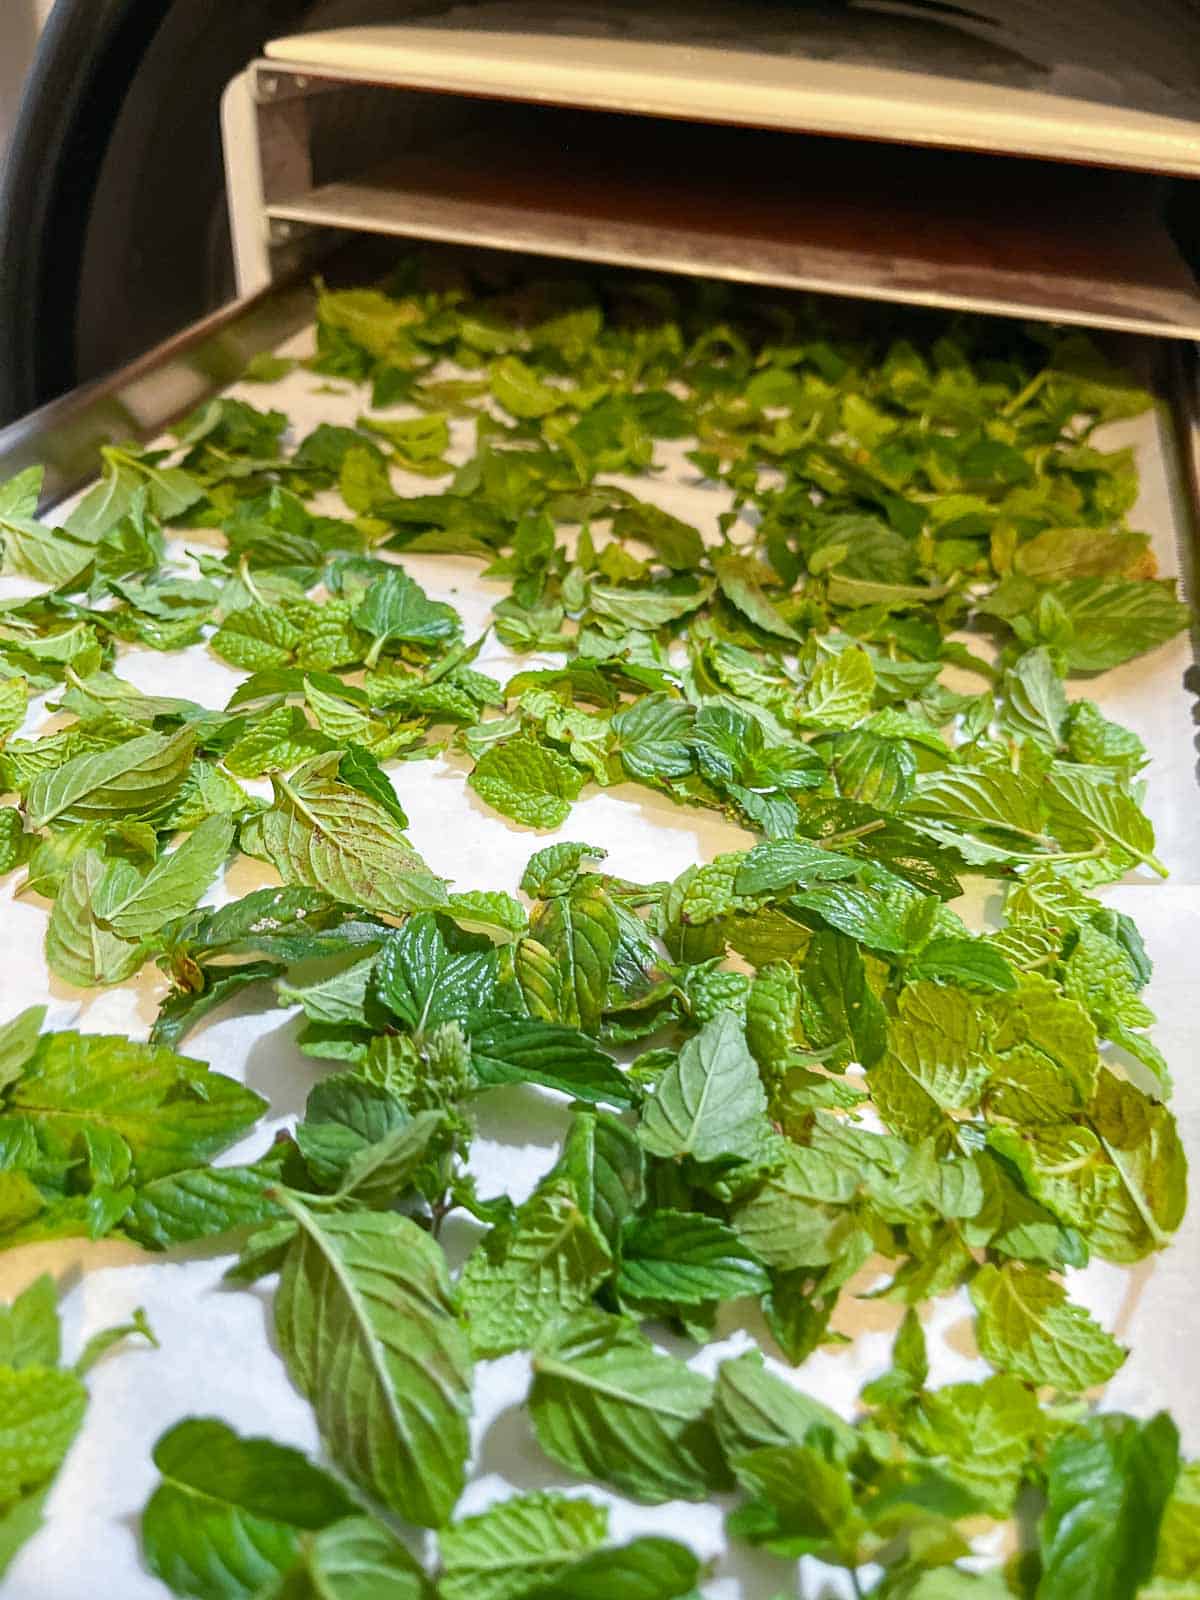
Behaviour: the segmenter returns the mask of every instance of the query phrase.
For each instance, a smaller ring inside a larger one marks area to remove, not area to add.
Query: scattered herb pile
[[[1200,1468],[1182,1463],[1172,1422],[1098,1413],[1088,1401],[1126,1352],[1070,1295],[1064,1273],[1095,1258],[1132,1265],[1168,1243],[1185,1207],[1185,1165],[1143,991],[1151,972],[1136,926],[1093,892],[1135,870],[1162,871],[1141,802],[1142,743],[1063,681],[1118,665],[1174,636],[1188,616],[1126,517],[1137,492],[1132,455],[1094,445],[1093,429],[1150,404],[1082,335],[912,318],[910,338],[707,284],[477,286],[412,271],[392,291],[319,292],[317,373],[371,388],[361,423],[290,438],[284,414],[220,398],[188,420],[171,451],[106,450],[102,477],[58,531],[36,520],[37,471],[0,487],[4,569],[48,586],[0,609],[1,864],[51,903],[46,950],[53,973],[80,987],[118,983],[154,960],[170,982],[149,1042],[58,1032],[30,1010],[0,1033],[0,1225],[4,1243],[115,1233],[157,1250],[236,1231],[234,1279],[276,1272],[275,1333],[292,1382],[312,1402],[335,1477],[285,1446],[191,1418],[162,1437],[141,1536],[147,1563],[175,1593],[213,1600],[666,1600],[702,1592],[701,1563],[669,1536],[613,1546],[589,1479],[646,1504],[724,1496],[730,1534],[789,1559],[818,1555],[882,1597],[1190,1600],[1200,1592]],[[447,752],[483,801],[519,824],[558,829],[585,788],[631,782],[727,816],[760,841],[660,884],[623,881],[584,843],[552,843],[531,856],[517,896],[448,887],[406,837],[404,763]],[[0,1561],[28,1534],[85,1404],[78,1376],[58,1370],[53,1304],[39,1283],[0,1322]],[[759,1302],[771,1353],[797,1365],[827,1339],[840,1295],[870,1293],[905,1307],[890,1371],[867,1386],[852,1425],[745,1353],[707,1378],[651,1341],[656,1326],[703,1345],[726,1301]],[[303,1009],[302,1050],[329,1063],[295,1129],[246,1165],[211,1166],[265,1111],[259,1095],[176,1050],[205,1014],[250,985],[261,1002]],[[528,1423],[571,1494],[532,1493],[459,1521],[475,1364],[531,1349]],[[562,1152],[526,1201],[478,1192],[469,1164],[475,1100],[517,1084],[570,1097]],[[503,682],[480,671],[457,612],[405,573],[404,552],[467,554],[507,585],[491,627],[530,663]],[[201,643],[247,675],[223,710],[139,691],[114,670],[122,642],[175,651]],[[992,1377],[930,1389],[919,1307],[965,1285]],[[645,497],[664,451],[726,507],[708,537]],[[235,849],[268,863],[280,881],[215,909],[198,905]],[[453,1211],[475,1218],[479,1238],[454,1282],[438,1234]],[[951,907],[966,888],[1003,894],[1003,922],[979,935]],[[1007,1565],[979,1576],[970,1540],[1016,1518]],[[395,1530],[437,1529],[419,1566]],[[294,365],[270,356],[247,376],[272,381]],[[54,717],[23,737],[30,695]]]

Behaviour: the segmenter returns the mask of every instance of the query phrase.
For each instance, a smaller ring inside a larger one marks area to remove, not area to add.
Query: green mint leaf
[[[499,1012],[482,1014],[472,1020],[469,1032],[472,1068],[480,1087],[488,1088],[517,1083],[533,1083],[565,1093],[583,1101],[604,1103],[624,1108],[637,1103],[637,1087],[618,1069],[613,1060],[582,1032],[562,1025],[508,1016]]]
[[[942,980],[968,988],[988,992],[1005,992],[1017,988],[1017,978],[1011,966],[1000,951],[979,939],[946,936],[930,940],[908,964],[908,976],[916,981],[925,978]]]
[[[1133,799],[1119,787],[1100,769],[1056,763],[1048,777],[1046,790],[1050,824],[1065,848],[1084,848],[1100,842],[1152,867],[1160,876],[1166,876],[1166,870],[1153,855],[1154,833],[1152,825]]]
[[[1164,1412],[1143,1425],[1124,1415],[1093,1416],[1055,1442],[1047,1460],[1046,1508],[1041,1530],[1043,1570],[1036,1592],[1039,1600],[1058,1600],[1069,1595],[1087,1600],[1112,1600],[1136,1593],[1154,1569],[1159,1529],[1178,1471],[1178,1431]]]
[[[905,1439],[938,1471],[965,1488],[988,1514],[999,1519],[1009,1517],[1032,1452],[1044,1426],[1036,1398],[1026,1385],[1014,1377],[1001,1374],[977,1384],[958,1383],[922,1395],[905,1426]]]
[[[664,693],[644,696],[612,716],[611,727],[617,741],[615,747],[628,776],[645,782],[685,777],[692,771],[693,761],[690,742],[695,714],[692,707]]]
[[[852,1567],[858,1564],[858,1548],[865,1521],[854,1504],[853,1486],[845,1468],[827,1460],[819,1449],[795,1444],[763,1447],[736,1458],[732,1464],[740,1485],[752,1497],[751,1504],[731,1517],[730,1528],[779,1555],[795,1558],[813,1554]]]
[[[352,740],[348,745],[338,764],[338,776],[340,780],[379,803],[394,819],[401,828],[408,828],[408,819],[390,781],[375,756]]]
[[[886,1050],[888,1034],[886,1012],[868,983],[865,965],[854,942],[842,934],[829,931],[813,935],[800,975],[800,1016],[807,1041],[814,1049],[830,1053],[831,1064],[843,1065],[853,1060],[867,1067],[874,1066]]]
[[[534,1381],[528,1402],[540,1445],[551,1457],[572,1472],[610,1484],[633,1499],[651,1504],[676,1498],[700,1500],[725,1480],[717,1443],[708,1415],[712,1390],[711,1382],[672,1358],[658,1354],[630,1322],[598,1312],[587,1312],[559,1326],[534,1350]]]
[[[414,916],[383,945],[376,960],[372,984],[373,995],[419,1035],[447,1021],[461,1021],[490,1007],[498,978],[498,957],[494,947],[451,951],[436,916],[427,912]]]
[[[556,1320],[582,1310],[612,1271],[612,1257],[605,1240],[564,1179],[547,1182],[517,1212],[513,1221],[493,1230],[468,1258],[458,1285],[475,1356],[497,1356],[536,1342]]]
[[[205,819],[173,852],[160,858],[145,877],[136,881],[109,868],[100,884],[93,903],[96,918],[122,939],[137,940],[156,932],[169,920],[187,912],[205,892],[230,851],[234,830],[231,820],[223,815]]]
[[[139,1188],[121,1229],[147,1248],[162,1250],[199,1240],[214,1238],[238,1228],[262,1224],[284,1216],[282,1209],[268,1194],[278,1175],[255,1167],[225,1166],[190,1168],[158,1178]]]
[[[702,1575],[701,1564],[692,1551],[670,1539],[645,1535],[620,1548],[599,1550],[576,1561],[570,1568],[531,1591],[528,1600],[606,1600],[618,1594],[625,1600],[691,1600]]]
[[[621,1239],[621,1264],[615,1285],[623,1301],[672,1307],[691,1306],[764,1294],[771,1287],[769,1274],[732,1228],[711,1217],[667,1209],[625,1223]]]
[[[36,1050],[40,1031],[47,1009],[45,1005],[29,1007],[0,1027],[0,1091],[17,1080]]]
[[[559,828],[569,815],[571,802],[578,797],[584,781],[584,774],[567,758],[524,735],[493,746],[484,752],[468,779],[469,785],[493,808],[523,825],[542,829]]]
[[[699,569],[704,559],[704,546],[699,532],[688,523],[646,502],[638,502],[620,509],[613,519],[613,535],[619,539],[632,538],[648,545],[666,566],[677,572],[692,573]]]
[[[389,1600],[432,1600],[433,1590],[420,1566],[397,1537],[382,1524],[368,1517],[349,1517],[318,1531],[301,1535],[299,1561],[278,1583],[261,1594],[258,1600],[357,1600],[377,1595]]]
[[[729,1460],[761,1448],[828,1440],[831,1453],[837,1461],[848,1462],[858,1449],[856,1431],[833,1411],[766,1368],[761,1352],[755,1350],[722,1362],[718,1372],[714,1403],[714,1420],[723,1451]]]
[[[1057,755],[1063,742],[1068,710],[1065,691],[1048,650],[1041,648],[1023,654],[1013,668],[1004,675],[1005,705],[1002,715],[1004,723],[1019,739],[1028,740],[1052,755]]]
[[[611,1249],[616,1250],[623,1224],[642,1208],[645,1198],[645,1154],[633,1131],[615,1115],[576,1105],[558,1163],[547,1181],[561,1175],[569,1182],[583,1209],[593,1218]]]
[[[64,1032],[46,1035],[10,1095],[0,1129],[22,1123],[69,1147],[77,1135],[93,1130],[123,1138],[130,1149],[137,1177],[146,1182],[214,1156],[251,1127],[266,1107],[259,1095],[197,1061],[175,1055],[172,1051],[115,1037]]]
[[[586,861],[603,859],[607,852],[588,845],[571,842],[558,842],[538,851],[529,859],[520,881],[521,891],[534,898],[547,898],[567,894],[576,882]]]
[[[189,767],[195,746],[195,734],[186,727],[171,735],[148,733],[108,750],[83,754],[34,778],[26,800],[30,824],[38,829],[53,821],[74,822],[148,815],[167,802],[178,790]]]
[[[561,408],[567,403],[568,395],[542,382],[531,368],[517,356],[510,355],[493,364],[489,373],[491,392],[499,404],[513,416],[519,419],[540,419]]]
[[[639,1137],[649,1154],[669,1159],[689,1156],[701,1163],[753,1160],[761,1153],[767,1131],[766,1098],[755,1062],[747,1046],[743,1027],[733,1013],[721,1012],[685,1046],[659,1082],[643,1111]]]
[[[204,1600],[252,1600],[271,1578],[288,1570],[299,1552],[301,1538],[355,1514],[357,1507],[340,1486],[297,1451],[264,1438],[242,1436],[217,1419],[189,1418],[170,1429],[157,1440],[153,1454],[161,1478],[142,1515],[142,1545],[148,1567],[176,1594]]]
[[[118,883],[139,882],[137,871],[126,863],[107,863],[97,851],[87,850],[73,861],[60,887],[46,931],[46,955],[49,968],[58,977],[80,988],[117,983],[130,976],[142,964],[146,953],[141,942],[124,939],[100,921],[96,910],[107,878],[114,868],[119,871]]]
[[[366,665],[374,667],[384,646],[393,641],[433,649],[453,642],[461,633],[461,622],[454,608],[441,602],[431,601],[422,588],[405,572],[398,568],[386,572],[368,587],[354,613],[354,622],[375,640],[367,656]]]
[[[602,1544],[607,1534],[608,1511],[588,1500],[538,1493],[508,1498],[483,1513],[450,1525],[439,1534],[438,1542],[442,1565],[439,1593],[443,1600],[520,1600],[568,1570],[582,1557]]]
[[[0,1308],[0,1366],[16,1370],[31,1366],[56,1367],[60,1359],[60,1329],[54,1280],[47,1274],[42,1274],[8,1305]]]
[[[296,1202],[288,1203],[299,1226],[286,1256],[275,1304],[276,1332],[290,1376],[314,1407],[325,1444],[340,1467],[373,1496],[408,1519],[430,1527],[443,1524],[462,1490],[468,1449],[471,1367],[466,1337],[454,1316],[444,1259],[435,1243],[412,1222],[391,1212],[315,1215]]]

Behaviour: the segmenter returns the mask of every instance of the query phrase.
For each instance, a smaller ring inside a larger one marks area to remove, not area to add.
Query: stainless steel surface
[[[211,395],[236,379],[252,356],[269,349],[304,326],[312,317],[312,294],[305,284],[278,284],[258,295],[226,306],[110,376],[77,390],[0,430],[0,481],[33,464],[45,465],[43,505],[51,505],[78,488],[96,473],[100,447],[130,439],[147,440]]]

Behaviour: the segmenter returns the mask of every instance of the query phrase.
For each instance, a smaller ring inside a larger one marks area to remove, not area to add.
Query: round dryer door
[[[9,148],[0,204],[0,425],[81,383],[115,368],[233,296],[219,125],[220,93],[271,36],[312,28],[386,20],[441,7],[404,0],[100,0],[57,0],[43,33]]]

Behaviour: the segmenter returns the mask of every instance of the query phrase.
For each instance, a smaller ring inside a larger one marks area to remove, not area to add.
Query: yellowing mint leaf
[[[1162,1580],[1163,1589],[1173,1583],[1200,1580],[1200,1461],[1191,1461],[1180,1465],[1173,1492],[1167,1504],[1160,1529],[1154,1569],[1154,1580]]]
[[[1097,844],[1124,852],[1133,860],[1145,863],[1161,876],[1166,877],[1166,870],[1153,855],[1154,835],[1153,826],[1134,800],[1101,769],[1056,762],[1048,777],[1046,793],[1050,826],[1066,849],[1084,849]]]
[[[981,1353],[997,1368],[1014,1373],[1036,1385],[1048,1385],[1073,1394],[1107,1381],[1124,1362],[1126,1352],[1095,1322],[1087,1311],[1070,1301],[1063,1285],[1040,1271],[1010,1263],[1001,1268],[985,1264],[972,1281],[969,1291],[977,1313],[976,1335]]]
[[[555,894],[538,906],[530,922],[530,937],[545,950],[558,969],[556,987],[558,996],[557,1017],[563,1021],[595,1032],[608,1001],[609,982],[619,939],[619,927],[616,909],[602,882],[593,874],[577,880],[566,894]]]
[[[712,563],[721,592],[727,600],[753,624],[769,634],[789,640],[797,640],[801,637],[778,610],[763,588],[763,583],[770,580],[770,570],[752,557],[734,552],[713,555]]]
[[[337,779],[338,752],[313,758],[288,779],[274,778],[275,805],[250,823],[252,839],[288,883],[322,889],[334,897],[373,910],[396,914],[441,904],[445,897],[444,883],[430,872],[402,832],[394,816],[374,799]]]
[[[0,1507],[6,1508],[53,1477],[77,1433],[87,1406],[87,1393],[81,1380],[73,1373],[41,1365],[27,1364],[18,1369],[0,1368]]]
[[[511,355],[493,364],[489,374],[492,394],[501,406],[519,419],[536,419],[544,417],[564,406],[569,398],[567,394],[542,382],[531,368],[517,356]]]
[[[1044,1426],[1035,1394],[1017,1378],[1001,1373],[978,1384],[960,1383],[923,1393],[905,1427],[906,1439],[940,1472],[965,1487],[987,1513],[999,1519],[1009,1516],[1033,1449]]]
[[[851,728],[870,712],[875,688],[875,672],[867,652],[860,647],[852,646],[834,654],[821,658],[806,685],[797,710],[798,719],[805,726],[831,730]]]

